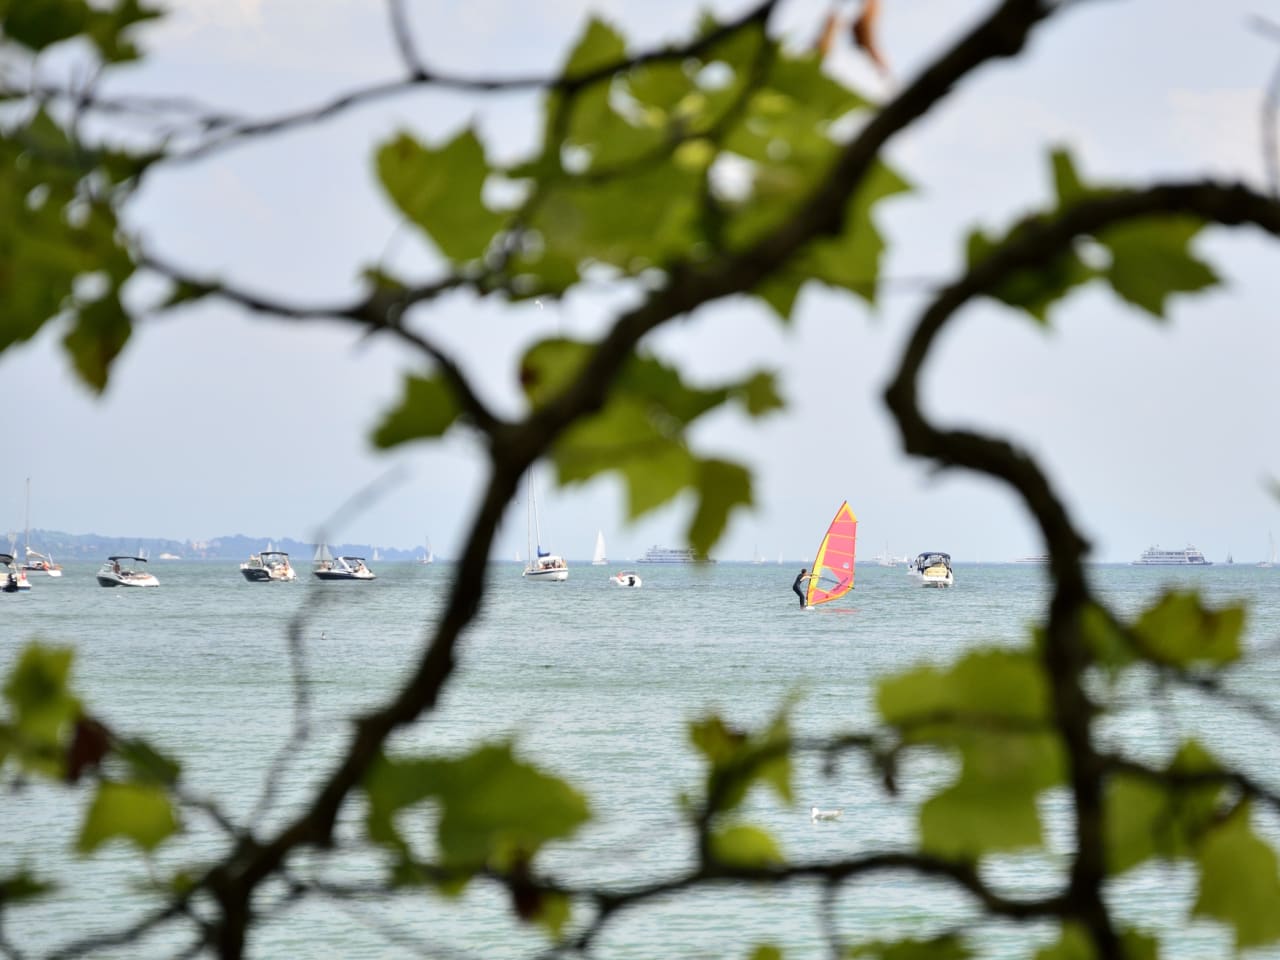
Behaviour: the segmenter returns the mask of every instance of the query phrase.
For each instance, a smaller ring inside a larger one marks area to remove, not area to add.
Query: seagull
[[[843,808],[824,810],[816,806],[811,806],[810,814],[812,822],[823,821],[829,821],[839,819],[843,812]]]

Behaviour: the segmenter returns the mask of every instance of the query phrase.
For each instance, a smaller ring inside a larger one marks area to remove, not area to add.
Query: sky
[[[958,275],[969,228],[999,231],[1022,213],[1052,203],[1047,151],[1066,145],[1087,181],[1118,184],[1209,176],[1264,186],[1261,121],[1264,92],[1280,60],[1280,41],[1250,23],[1270,5],[1230,0],[1079,0],[1041,27],[1019,60],[984,66],[919,126],[892,142],[888,156],[917,189],[879,206],[885,288],[876,307],[810,284],[789,327],[744,297],[714,305],[653,335],[644,345],[707,384],[775,368],[788,409],[758,422],[726,410],[694,429],[695,443],[753,468],[756,507],[736,513],[714,555],[725,560],[809,558],[841,500],[859,516],[859,557],[946,549],[959,561],[1005,561],[1044,549],[1017,500],[991,481],[906,458],[880,395],[929,288]],[[484,454],[474,438],[456,430],[440,443],[376,452],[367,438],[418,362],[401,348],[328,322],[301,327],[210,301],[140,324],[100,398],[75,380],[56,324],[0,357],[0,376],[11,408],[0,429],[9,469],[0,483],[0,530],[22,530],[28,476],[32,527],[102,535],[202,539],[229,534],[306,539],[354,496],[331,540],[410,548],[429,539],[439,557],[459,552],[484,479]],[[1280,280],[1276,245],[1253,231],[1208,230],[1194,245],[1225,281],[1209,295],[1175,298],[1159,323],[1094,285],[1072,295],[1044,328],[991,302],[968,307],[945,334],[923,376],[925,410],[938,421],[1004,434],[1040,457],[1102,562],[1130,561],[1149,545],[1198,545],[1214,562],[1262,560],[1280,527],[1280,507],[1266,481],[1280,475],[1280,433],[1273,421],[1280,367]],[[398,221],[372,174],[375,147],[402,129],[435,144],[473,123],[499,160],[524,155],[537,129],[537,95],[467,96],[435,90],[409,93],[316,126],[157,172],[126,210],[126,223],[172,262],[277,296],[325,302],[356,294],[360,269],[377,261],[410,275],[426,275],[436,262],[431,247]],[[111,79],[106,90],[184,96],[261,118],[322,102],[335,93],[399,75],[385,4],[366,0],[175,0],[166,19],[138,34],[149,56]],[[408,3],[422,58],[440,72],[491,76],[553,71],[591,12],[619,26],[637,48],[686,36],[697,8],[678,0]],[[413,314],[413,321],[455,354],[488,401],[507,415],[521,411],[515,363],[527,345],[549,335],[598,336],[629,293],[596,289],[537,306],[450,295]],[[601,529],[612,561],[681,542],[692,504],[687,498],[628,524],[622,487],[611,478],[556,490],[548,468],[535,472],[544,544],[572,559],[587,558]],[[963,0],[884,0],[879,43],[892,68],[886,79],[846,44],[828,59],[829,70],[876,99],[905,83],[991,5]],[[816,0],[783,0],[777,28],[798,45],[812,42],[827,6]],[[512,504],[493,554],[525,556],[525,504]],[[732,15],[747,4],[723,0],[711,8]],[[378,496],[361,492],[389,476]]]

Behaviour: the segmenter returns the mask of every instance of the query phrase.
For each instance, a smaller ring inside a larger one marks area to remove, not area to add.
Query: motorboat
[[[134,568],[122,565],[131,562],[143,564],[147,562],[145,557],[119,556],[110,556],[96,574],[97,582],[104,587],[155,587],[159,585],[158,579],[143,567]]]
[[[624,570],[617,573],[610,577],[610,582],[620,587],[631,588],[640,588],[642,585],[642,579],[638,574],[633,571]]]
[[[948,553],[934,551],[919,553],[909,564],[907,570],[909,576],[918,581],[921,586],[930,587],[951,587],[954,583],[954,576],[951,566],[951,559]]]
[[[330,560],[320,562],[313,571],[314,575],[321,580],[327,581],[348,580],[369,581],[376,579],[376,575],[367,567],[364,558],[352,556],[339,556]]]
[[[296,573],[290,564],[288,553],[280,551],[265,550],[257,554],[252,554],[246,562],[240,564],[240,570],[245,579],[251,582],[292,581],[296,579]]]
[[[23,569],[16,563],[13,555],[5,553],[0,553],[0,592],[13,593],[30,589],[30,584]]]

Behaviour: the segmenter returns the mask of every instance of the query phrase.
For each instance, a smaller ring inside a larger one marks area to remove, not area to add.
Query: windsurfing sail
[[[840,506],[820,543],[808,582],[807,605],[814,606],[840,598],[852,589],[854,582],[855,550],[857,519],[846,501]]]

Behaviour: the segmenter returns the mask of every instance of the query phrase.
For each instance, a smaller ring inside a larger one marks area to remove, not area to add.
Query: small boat
[[[716,563],[714,559],[696,553],[693,548],[687,547],[672,548],[653,545],[635,562],[642,563],[689,564]]]
[[[41,553],[33,549],[30,544],[30,478],[26,478],[26,500],[24,546],[25,561],[20,566],[25,572],[45,575],[56,578],[63,576],[61,566],[54,563],[50,555]]]
[[[0,592],[13,593],[30,589],[30,584],[23,569],[16,563],[13,554],[0,553]]]
[[[804,607],[813,607],[836,600],[846,595],[854,587],[857,519],[846,501],[840,506],[820,542],[813,566],[808,575]]]
[[[418,561],[419,564],[428,565],[434,563],[434,555],[431,547],[429,538],[425,538],[425,551],[423,556]]]
[[[125,556],[109,556],[97,573],[96,578],[101,587],[157,587],[159,583],[158,579],[144,568],[123,567],[121,561],[131,561],[142,564],[147,562],[145,557]]]
[[[951,559],[948,553],[934,551],[920,553],[908,566],[908,575],[919,582],[922,587],[951,587],[954,583],[954,576],[951,566]]]
[[[591,565],[601,566],[607,564],[607,560],[605,542],[602,531],[598,529]]]
[[[530,559],[525,566],[521,576],[533,580],[559,582],[567,580],[569,575],[567,564],[563,558],[542,549],[541,544],[540,522],[538,517],[531,470],[528,481],[528,494],[529,498],[527,522],[528,555]]]
[[[258,554],[252,554],[246,562],[240,564],[240,570],[245,579],[251,582],[280,582],[296,580],[296,573],[289,562],[289,556],[285,551],[265,550]]]
[[[1015,559],[1014,563],[1029,564],[1039,564],[1044,565],[1050,563],[1051,558],[1049,554],[1035,554],[1020,557]]]
[[[1275,568],[1277,560],[1276,546],[1274,539],[1270,531],[1268,536],[1269,542],[1269,559],[1257,563],[1258,568]]]
[[[364,558],[353,556],[338,556],[317,567],[313,572],[318,579],[326,581],[343,580],[369,581],[377,578],[367,566]]]
[[[633,571],[624,570],[617,573],[610,577],[610,582],[620,587],[629,588],[638,588],[642,587],[642,579],[638,574]]]

